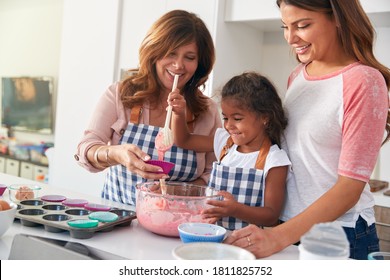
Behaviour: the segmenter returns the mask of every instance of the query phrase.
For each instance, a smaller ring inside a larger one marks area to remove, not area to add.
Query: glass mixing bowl
[[[178,227],[180,224],[190,222],[200,222],[207,223],[207,220],[203,219],[201,214],[203,210],[212,207],[206,202],[211,199],[220,200],[222,196],[219,196],[214,188],[179,182],[165,182],[166,186],[166,194],[161,194],[160,182],[148,182],[137,185],[137,191],[136,212],[138,222],[146,229],[154,233],[166,236],[179,237]]]

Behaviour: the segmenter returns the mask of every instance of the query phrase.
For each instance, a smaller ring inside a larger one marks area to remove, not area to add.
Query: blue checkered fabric
[[[263,188],[263,171],[255,168],[244,168],[224,166],[218,162],[214,162],[212,171],[210,176],[209,185],[217,190],[226,191],[234,195],[235,199],[239,202],[251,206],[255,206],[257,207],[262,206]],[[248,223],[233,217],[224,217],[217,223],[220,225],[230,230],[238,229],[247,226]]]
[[[115,166],[111,166],[107,174],[102,194],[102,197],[111,200],[127,204],[134,205],[136,204],[136,185],[147,180],[127,170],[125,166],[121,165],[117,165]],[[186,150],[174,146],[165,153],[164,161],[169,161],[175,164],[174,168],[169,173],[170,178],[169,181],[191,181],[196,179],[197,171],[196,153],[194,151]],[[130,122],[120,141],[120,144],[132,143],[140,148],[154,159],[158,159],[158,155],[155,146],[155,139],[160,129],[159,127],[144,125],[146,124],[132,124]]]

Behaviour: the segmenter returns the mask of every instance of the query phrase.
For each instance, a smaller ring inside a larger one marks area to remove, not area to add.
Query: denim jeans
[[[368,226],[366,222],[360,215],[356,223],[355,228],[343,227],[344,230],[347,236],[348,240],[350,244],[350,258],[354,259],[363,260],[367,260],[367,256],[370,252],[374,252],[379,251],[379,238],[378,240],[375,224]]]

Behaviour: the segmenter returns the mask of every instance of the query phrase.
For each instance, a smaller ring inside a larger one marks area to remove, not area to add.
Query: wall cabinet
[[[48,166],[32,162],[20,160],[12,158],[0,156],[0,172],[32,180],[39,181],[44,181],[48,174]]]
[[[378,235],[380,242],[380,249],[381,251],[390,252],[390,207],[376,206],[374,207],[375,211],[376,225]]]
[[[274,1],[264,0],[226,0],[225,18],[226,22],[239,22],[248,24],[264,31],[274,31],[280,29],[281,22],[280,17],[280,12],[275,0]],[[363,8],[370,18],[375,27],[385,26],[389,26],[390,18],[390,2],[387,0],[379,0],[375,1],[369,0],[360,0],[361,4]]]

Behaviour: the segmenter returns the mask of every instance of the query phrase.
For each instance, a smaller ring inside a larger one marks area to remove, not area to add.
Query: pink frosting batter
[[[155,141],[155,147],[157,148],[158,152],[158,159],[160,160],[164,160],[164,156],[166,151],[170,149],[173,146],[171,145],[168,146],[164,145],[163,136],[164,138],[164,136],[162,131],[160,130],[157,135]]]
[[[207,222],[201,218],[201,211],[207,207],[203,200],[186,201],[174,200],[161,197],[144,196],[142,202],[143,203],[137,203],[137,218],[140,224],[147,229],[152,232],[163,235],[177,237],[179,236],[178,227],[181,223],[190,222]]]

